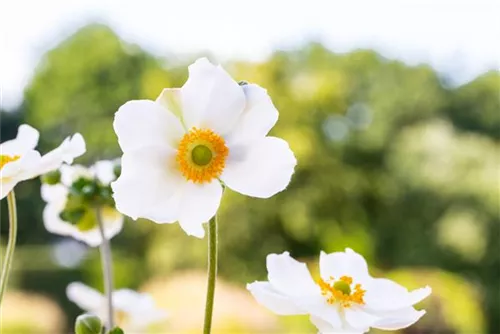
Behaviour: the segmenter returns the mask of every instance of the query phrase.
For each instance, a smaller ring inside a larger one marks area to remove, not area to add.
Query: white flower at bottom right
[[[343,252],[328,253],[320,252],[320,279],[314,281],[306,265],[291,258],[288,252],[280,254],[271,254],[267,256],[268,281],[248,284],[247,288],[261,305],[280,315],[292,315],[309,314],[312,322],[322,334],[345,333],[355,334],[368,332],[372,328],[387,330],[396,330],[408,327],[416,322],[425,314],[424,310],[418,311],[412,306],[430,295],[432,289],[428,286],[411,291],[391,280],[382,278],[373,278],[369,273],[367,263],[361,255],[348,248]]]

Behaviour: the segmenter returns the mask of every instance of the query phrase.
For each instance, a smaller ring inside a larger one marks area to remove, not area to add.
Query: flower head
[[[189,67],[189,78],[181,89],[165,89],[156,101],[130,101],[123,105],[115,115],[114,128],[123,153],[122,162],[123,174],[112,186],[117,207],[121,212],[135,219],[140,217],[149,219],[157,223],[172,223],[178,221],[187,234],[199,237],[205,236],[202,224],[214,216],[219,206],[222,194],[222,183],[229,188],[248,196],[267,198],[285,189],[290,181],[297,161],[285,140],[267,135],[278,119],[278,113],[265,89],[253,84],[238,85],[220,66],[214,66],[205,58],[198,60]]]
[[[85,142],[80,134],[75,134],[74,136],[66,138],[59,147],[42,156],[35,149],[38,143],[39,134],[37,130],[28,125],[23,124],[19,127],[17,137],[13,139],[0,144],[0,199],[4,199],[14,187],[19,182],[37,177],[41,175],[57,169],[64,163],[71,164],[75,158],[81,155],[85,152]]]
[[[115,319],[118,326],[122,328],[125,332],[134,332],[144,331],[149,326],[163,321],[167,316],[166,312],[156,307],[153,299],[150,295],[127,289],[114,290],[112,298],[115,312]],[[107,308],[106,299],[104,295],[80,282],[73,282],[67,286],[66,293],[69,299],[76,304],[83,310],[96,315],[105,322],[107,322]]]
[[[430,287],[421,288],[410,292],[400,285],[388,279],[374,278],[370,276],[366,262],[363,257],[349,248],[345,251],[328,254],[322,252],[320,256],[320,277],[317,281],[313,280],[305,264],[298,262],[289,256],[288,251],[281,254],[271,254],[267,256],[268,281],[251,283],[246,286],[259,303],[276,313],[282,315],[309,314],[312,322],[323,333],[367,333],[371,327],[386,330],[395,330],[407,327],[413,324],[425,314],[425,310],[417,311],[412,306],[430,295],[431,291]]]
[[[105,235],[109,240],[121,231],[123,224],[123,215],[116,210],[111,195],[110,183],[116,179],[115,171],[118,164],[113,161],[99,161],[89,168],[79,165],[69,166],[65,165],[60,168],[60,184],[42,184],[42,197],[47,203],[43,213],[44,225],[49,232],[72,237],[94,247],[102,244],[102,239],[97,222],[97,206],[101,217]]]

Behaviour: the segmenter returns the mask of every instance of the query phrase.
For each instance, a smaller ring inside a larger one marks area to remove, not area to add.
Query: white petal
[[[107,185],[109,184],[116,179],[116,177],[114,171],[115,166],[115,162],[108,160],[102,160],[104,161],[99,161],[94,164],[91,168],[92,173],[102,184]]]
[[[227,141],[232,144],[249,142],[253,140],[265,137],[278,120],[278,112],[271,100],[266,90],[259,86],[254,84],[250,84],[242,86],[246,99],[246,105],[244,110],[233,129],[228,136]]]
[[[366,288],[366,293],[364,297],[366,308],[375,311],[391,311],[409,307],[419,302],[428,296],[429,296],[432,290],[428,287],[417,289],[410,292],[404,287],[391,280],[379,278],[377,279],[373,279]]]
[[[166,312],[156,308],[153,298],[150,295],[136,292],[128,289],[123,289],[113,292],[113,301],[116,309],[125,312],[129,315],[131,324],[129,325],[137,330],[144,329],[149,325],[163,320],[166,316]]]
[[[63,165],[58,169],[61,173],[61,183],[67,187],[70,187],[74,182],[80,178],[91,179],[95,178],[93,172],[88,168],[84,166],[80,165]]]
[[[178,214],[179,208],[168,204],[172,201],[172,197],[181,186],[186,182],[180,173],[176,168],[175,156],[176,152],[172,149],[161,147],[150,147],[142,149],[128,152],[123,155],[122,160],[122,171],[120,176],[116,181],[111,184],[114,193],[113,196],[115,200],[117,209],[122,213],[135,219],[141,217],[151,219],[158,223],[173,222],[178,219]]]
[[[362,334],[368,331],[369,330],[363,331],[355,330],[351,328],[334,328],[330,323],[326,321],[321,318],[315,316],[311,316],[310,319],[313,324],[317,327],[320,332],[319,334]]]
[[[348,324],[352,327],[359,330],[363,330],[367,329],[372,326],[375,322],[379,320],[380,318],[366,312],[359,307],[352,306],[344,309],[345,318]]]
[[[207,184],[197,184],[190,182],[186,183],[184,187],[184,193],[178,219],[180,225],[188,235],[191,235],[203,239],[205,232],[202,224],[208,222],[216,213],[219,207],[222,196],[222,187],[218,180],[215,180]]]
[[[320,294],[318,286],[314,282],[305,263],[298,262],[290,256],[288,252],[285,252],[281,254],[269,254],[266,259],[269,281],[274,287],[276,289],[282,293],[289,296],[314,296]]]
[[[338,252],[327,254],[321,251],[320,258],[320,271],[322,279],[330,279],[331,276],[337,279],[343,276],[348,276],[352,277],[355,283],[363,283],[370,279],[367,263],[362,256],[350,249],[346,249],[346,252]]]
[[[241,87],[229,75],[222,67],[211,64],[206,58],[198,59],[194,64],[189,66],[189,78],[181,89],[182,95],[183,121],[188,129],[192,127],[205,128],[211,129],[221,135],[225,134],[234,126],[245,106],[245,96]]]
[[[63,203],[67,200],[66,199],[68,192],[67,187],[61,184],[51,185],[46,184],[42,184],[41,189],[41,195],[43,200],[49,203],[54,202]]]
[[[298,307],[294,304],[293,299],[289,297],[276,290],[269,282],[255,282],[250,284],[247,284],[247,288],[252,294],[259,304],[267,308],[273,312],[280,315],[292,315],[307,314],[304,310]]]
[[[325,297],[320,294],[322,293],[318,293],[314,296],[309,298],[301,298],[298,303],[302,307],[306,309],[310,314],[327,322],[331,327],[339,330],[343,328],[343,323],[342,318],[337,305],[332,305],[327,302]]]
[[[35,129],[28,125],[24,124],[19,126],[17,136],[15,139],[11,140],[5,142],[0,145],[0,154],[5,155],[22,155],[26,152],[32,150],[37,146],[39,137],[39,132]]]
[[[18,183],[17,180],[13,179],[4,179],[6,180],[1,179],[0,182],[0,200],[5,198],[15,186]]]
[[[78,230],[75,226],[69,223],[64,221],[60,218],[60,214],[64,208],[64,202],[60,203],[58,202],[56,203],[51,203],[46,205],[43,212],[43,218],[44,226],[48,232],[59,235],[68,236],[75,234]]]
[[[178,143],[184,134],[184,130],[178,118],[159,104],[153,101],[145,100],[138,100],[136,101],[130,101],[121,106],[115,115],[113,126],[118,138],[119,145],[124,153],[141,148],[151,146],[168,147],[177,148]]]
[[[31,171],[39,166],[41,159],[40,153],[34,150],[30,150],[21,155],[19,159],[8,163],[0,170],[0,178],[5,179],[11,178],[15,178],[20,181],[30,179],[35,177],[31,175]]]
[[[86,150],[84,139],[81,135],[77,133],[71,137],[66,138],[60,146],[46,154],[42,157],[40,163],[31,173],[32,177],[38,176],[60,168],[63,163],[71,164],[74,159],[82,155]]]
[[[288,186],[296,164],[297,163],[293,153],[286,142],[281,139],[273,137],[265,137],[247,146],[238,146],[229,148],[229,156],[221,178],[228,187],[237,192],[250,196],[262,198],[268,198],[283,190]]]
[[[160,95],[156,100],[156,102],[163,106],[163,107],[171,112],[180,119],[182,119],[182,96],[180,88],[165,88]]]
[[[379,314],[383,318],[372,325],[372,327],[385,330],[396,330],[405,328],[412,325],[420,319],[426,313],[424,310],[418,311],[411,307],[408,308],[404,309],[393,312],[389,312],[384,314]]]
[[[68,285],[66,289],[66,293],[69,300],[73,302],[83,310],[92,312],[93,311],[99,310],[103,301],[104,297],[97,290],[93,289],[82,283],[78,282],[73,282]]]

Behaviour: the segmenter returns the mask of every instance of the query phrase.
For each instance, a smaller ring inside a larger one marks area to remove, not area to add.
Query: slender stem
[[[215,216],[209,221],[208,236],[209,241],[208,248],[208,276],[207,291],[205,312],[204,329],[203,334],[210,334],[211,332],[212,319],[214,302],[215,287],[217,275],[217,260],[218,256],[217,243],[217,216]]]
[[[108,315],[107,320],[107,325],[109,331],[114,327],[114,315],[112,295],[113,291],[113,281],[112,260],[112,256],[111,251],[110,242],[105,235],[101,209],[100,207],[96,207],[96,216],[100,233],[101,234],[102,242],[100,246],[101,261],[102,267],[104,284],[105,292],[107,303],[107,311]]]
[[[1,275],[0,278],[0,305],[1,305],[4,294],[6,290],[8,278],[12,263],[16,243],[17,233],[17,221],[16,200],[14,191],[12,190],[7,196],[8,207],[9,217],[9,237],[5,257],[3,262]]]

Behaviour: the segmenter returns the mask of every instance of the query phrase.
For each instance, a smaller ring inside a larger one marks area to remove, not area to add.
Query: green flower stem
[[[14,191],[12,190],[7,196],[8,207],[9,217],[9,237],[5,257],[3,262],[1,275],[0,278],[0,305],[1,305],[4,294],[6,290],[8,278],[12,263],[16,243],[17,233],[17,219],[16,200]]]
[[[98,223],[98,227],[102,238],[102,242],[100,246],[101,261],[103,274],[104,285],[107,304],[107,311],[108,315],[107,319],[107,329],[110,330],[114,327],[114,313],[112,296],[113,292],[113,279],[112,260],[112,256],[111,251],[110,242],[105,235],[101,209],[100,207],[96,207],[96,218]]]
[[[217,259],[218,255],[217,244],[217,216],[215,216],[209,221],[208,236],[209,241],[208,248],[208,276],[207,291],[205,312],[204,327],[203,334],[210,334],[211,332],[212,319],[214,302],[215,287],[217,274]]]

